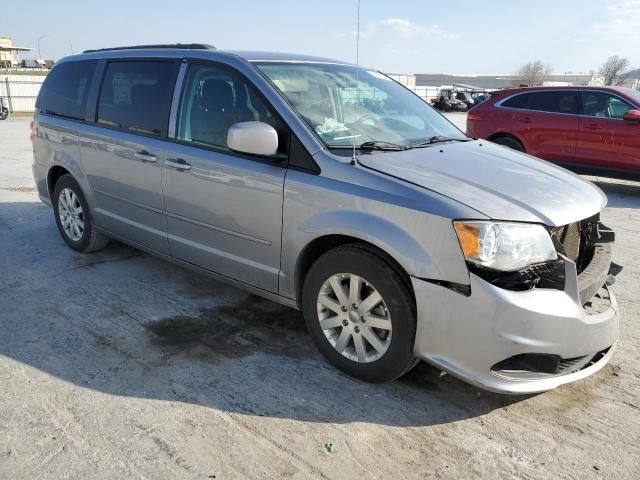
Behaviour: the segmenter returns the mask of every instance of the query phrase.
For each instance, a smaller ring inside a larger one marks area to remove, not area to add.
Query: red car
[[[540,87],[536,88],[522,88],[492,92],[491,98],[470,110],[467,119],[467,134],[472,137],[486,139],[561,165],[580,173],[617,177],[640,179],[640,91],[615,87]]]

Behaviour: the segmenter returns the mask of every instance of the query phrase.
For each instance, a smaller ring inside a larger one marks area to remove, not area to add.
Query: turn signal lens
[[[496,230],[492,224],[488,223],[481,224],[465,223],[455,223],[454,225],[465,257],[477,259],[482,262],[489,262],[495,256],[497,243],[497,235]]]
[[[466,257],[473,257],[477,256],[479,244],[478,244],[480,228],[478,226],[474,225],[459,223],[455,223],[455,229],[463,252]]]

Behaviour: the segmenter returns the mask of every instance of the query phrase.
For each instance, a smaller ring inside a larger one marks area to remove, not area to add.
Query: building
[[[426,101],[440,97],[441,90],[460,90],[476,92],[497,90],[517,87],[522,84],[517,75],[511,74],[480,75],[466,74],[388,74],[391,78],[404,85]],[[595,73],[566,73],[564,74],[551,74],[545,77],[544,86],[598,86],[604,84],[601,76]],[[640,69],[628,73],[622,86],[640,90]]]
[[[459,84],[471,85],[478,89],[492,90],[517,87],[520,86],[521,82],[517,75],[512,74],[480,75],[474,75],[468,74],[464,75],[444,74],[416,74],[416,86],[461,85]],[[594,84],[597,80],[598,76],[592,73],[566,73],[564,74],[551,74],[545,77],[545,81],[552,85],[562,85],[585,86]]]
[[[14,46],[10,37],[0,37],[0,68],[15,68],[19,63],[18,52],[27,52],[32,50],[31,48]]]

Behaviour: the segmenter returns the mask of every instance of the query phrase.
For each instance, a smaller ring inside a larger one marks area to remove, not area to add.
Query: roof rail
[[[107,48],[86,50],[82,53],[91,53],[107,51],[125,50],[142,49],[191,49],[202,50],[206,49],[211,50],[217,49],[212,45],[197,43],[183,44],[177,43],[175,44],[162,44],[140,45]]]

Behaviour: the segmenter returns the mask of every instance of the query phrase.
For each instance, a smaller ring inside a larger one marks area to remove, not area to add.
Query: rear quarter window
[[[82,61],[67,62],[56,65],[47,76],[36,102],[36,108],[43,113],[69,118],[84,120],[88,93],[97,65],[97,60],[86,60]]]
[[[513,108],[518,109],[527,108],[529,101],[530,94],[522,94],[516,95],[502,102],[501,106],[509,108]]]

